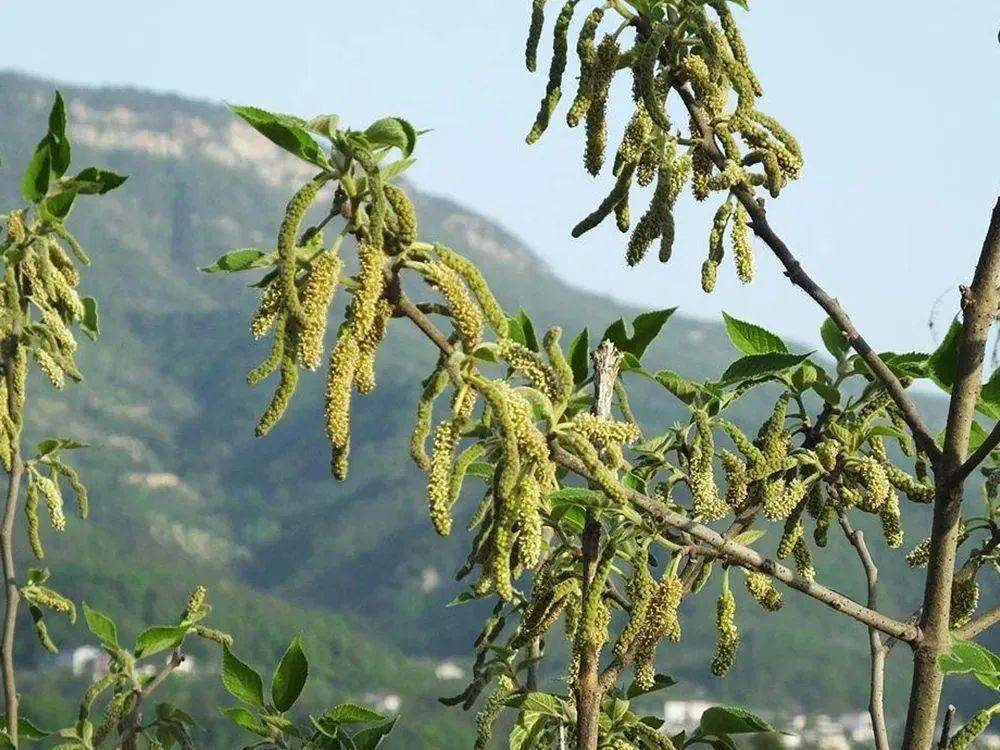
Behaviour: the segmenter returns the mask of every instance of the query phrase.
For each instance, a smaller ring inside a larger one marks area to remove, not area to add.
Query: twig
[[[885,663],[887,651],[879,633],[875,628],[869,626],[868,630],[871,662],[869,700],[868,710],[872,721],[876,750],[886,750],[890,748],[884,708]],[[844,533],[856,551],[864,569],[867,585],[867,607],[877,610],[877,585],[879,572],[867,546],[862,531],[854,529],[845,512],[841,511],[838,515]]]
[[[956,711],[955,705],[948,705],[944,718],[940,740],[938,746],[938,750],[949,750],[951,728]]]
[[[153,694],[175,669],[184,662],[185,657],[178,649],[174,649],[165,665],[142,690],[138,692],[132,708],[124,721],[122,730],[120,734],[119,743],[124,746],[127,741],[133,737],[140,731],[141,713],[142,704]]]
[[[985,461],[992,452],[1000,443],[1000,422],[998,422],[984,441],[966,460],[952,475],[952,481],[959,482],[964,482],[967,477],[981,464]]]
[[[1000,622],[1000,606],[997,606],[977,618],[972,620],[965,625],[952,632],[958,637],[967,640],[973,638],[999,622]]]
[[[13,533],[20,487],[24,466],[20,451],[20,439],[12,441],[12,465],[9,474],[5,510],[0,535],[0,547],[5,585],[5,614],[2,641],[0,645],[0,670],[3,682],[8,736],[16,747],[18,743],[18,727],[19,697],[16,687],[14,656],[14,643],[20,594],[16,579],[13,545]],[[4,376],[6,380],[8,399],[12,399],[15,392],[12,367],[6,365]]]

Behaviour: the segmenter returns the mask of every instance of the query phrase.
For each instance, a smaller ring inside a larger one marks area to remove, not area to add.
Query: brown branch
[[[949,750],[951,738],[951,728],[957,708],[953,705],[949,705],[946,710],[939,742],[938,746],[938,750]]]
[[[184,662],[185,657],[178,649],[174,649],[165,665],[141,691],[137,691],[136,699],[128,715],[123,721],[119,739],[120,745],[125,746],[128,741],[141,731],[141,706],[156,691],[175,669]]]
[[[1000,621],[1000,605],[977,618],[972,620],[965,625],[953,631],[954,635],[960,638],[967,640],[971,639],[988,629]]]
[[[737,543],[711,528],[673,511],[658,501],[630,488],[622,486],[631,503],[647,514],[656,525],[675,528],[685,532],[714,549],[730,563],[766,574],[786,585],[807,595],[848,616],[891,636],[910,643],[915,643],[921,638],[919,629],[864,606],[844,594],[804,578],[776,561],[764,557],[753,549]],[[557,445],[553,445],[552,454],[556,463],[586,479],[592,479],[585,465],[580,460]]]
[[[17,507],[24,466],[20,450],[20,438],[11,442],[11,462],[3,521],[0,527],[0,549],[5,587],[5,613],[2,640],[0,644],[0,675],[3,683],[8,736],[16,747],[18,743],[18,727],[19,697],[16,687],[14,656],[14,644],[20,593],[17,583],[13,547],[13,533]],[[14,384],[14,372],[8,361],[4,368],[9,402],[6,406],[9,413],[15,414],[16,410],[10,408],[16,391]]]
[[[869,712],[873,727],[876,750],[889,750],[890,746],[886,724],[884,706],[885,667],[887,650],[878,631],[874,627],[868,626],[871,669],[870,667]],[[841,511],[839,515],[840,524],[846,536],[856,551],[864,569],[867,586],[867,607],[877,610],[877,586],[879,571],[870,553],[861,530],[854,529],[845,512]]]
[[[748,187],[734,189],[734,193],[749,214],[753,231],[771,250],[785,268],[785,275],[817,303],[837,325],[853,348],[883,385],[900,410],[918,445],[935,464],[941,452],[937,446],[933,434],[898,378],[862,336],[838,301],[831,296],[810,277],[782,239],[771,228],[764,208]],[[702,136],[702,146],[721,170],[728,160],[715,141],[715,132],[708,115],[697,103],[691,91],[680,84],[674,87],[683,101]]]
[[[1000,422],[998,422],[984,441],[965,461],[952,475],[952,481],[959,482],[964,482],[973,471],[987,459],[992,451],[1000,445]]]
[[[962,468],[966,461],[970,431],[980,393],[987,340],[998,310],[997,282],[1000,277],[1000,198],[992,211],[991,220],[970,287],[962,290],[963,327],[958,340],[955,379],[952,389],[942,455],[935,472],[936,488],[929,560],[922,607],[921,626],[924,636],[914,655],[914,671],[903,746],[903,750],[923,750],[932,744],[943,681],[943,675],[937,658],[950,647],[950,603],[960,529],[963,482]]]

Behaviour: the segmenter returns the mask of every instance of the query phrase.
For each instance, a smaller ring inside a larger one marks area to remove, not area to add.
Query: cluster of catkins
[[[14,448],[18,442],[24,398],[27,363],[29,356],[57,389],[63,388],[67,377],[76,381],[82,378],[74,360],[77,342],[70,327],[83,321],[86,313],[84,301],[77,292],[80,276],[73,259],[87,265],[89,260],[77,241],[61,224],[50,224],[33,218],[27,225],[22,211],[12,211],[7,217],[5,246],[10,247],[0,295],[0,336],[3,340],[4,381],[0,391],[0,460],[9,471]]]
[[[607,104],[615,74],[624,68],[631,72],[634,111],[616,151],[612,168],[616,183],[597,209],[574,228],[573,236],[583,235],[613,213],[620,231],[631,229],[629,202],[633,182],[642,188],[656,182],[648,207],[632,231],[626,258],[631,266],[642,260],[653,241],[659,241],[659,260],[666,262],[671,255],[674,238],[673,207],[682,188],[690,179],[696,200],[704,200],[715,191],[727,194],[716,213],[710,234],[708,258],[702,268],[703,289],[712,291],[724,253],[724,236],[729,228],[739,278],[746,283],[753,278],[753,259],[749,236],[749,216],[740,199],[751,200],[754,188],[764,185],[775,198],[788,181],[798,178],[804,163],[794,137],[773,118],[756,109],[762,88],[750,65],[746,48],[726,0],[711,0],[707,3],[688,3],[679,8],[668,7],[661,20],[637,16],[596,42],[608,4],[593,9],[582,22],[576,46],[580,70],[576,95],[566,117],[570,127],[586,122],[585,168],[595,177],[603,170],[607,149]],[[569,50],[569,31],[579,0],[566,0],[554,24],[553,51],[546,90],[527,140],[531,144],[542,136],[561,97]],[[679,91],[692,113],[688,138],[682,139],[673,131],[667,111],[667,99],[672,90]],[[545,0],[534,1],[525,58],[528,69],[534,72],[544,23]],[[632,48],[621,49],[621,35],[629,26],[635,30]]]

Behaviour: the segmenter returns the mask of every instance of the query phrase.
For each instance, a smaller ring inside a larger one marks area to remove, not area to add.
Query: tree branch
[[[819,305],[836,324],[851,345],[883,385],[900,410],[912,433],[917,444],[935,464],[941,452],[937,446],[932,432],[898,378],[862,336],[838,301],[827,293],[809,276],[784,242],[770,226],[763,205],[758,202],[750,189],[743,187],[733,191],[749,214],[753,231],[771,250],[785,268],[785,274],[793,284],[799,287]],[[678,84],[675,88],[683,101],[702,136],[702,146],[720,169],[726,165],[726,157],[715,142],[715,131],[706,112],[698,105],[692,92]]]
[[[123,746],[141,730],[140,724],[141,720],[141,707],[169,676],[174,670],[184,662],[185,657],[178,649],[174,649],[165,665],[142,690],[138,692],[133,706],[128,715],[123,722],[119,743]]]
[[[20,439],[12,441],[11,471],[9,472],[7,494],[2,526],[0,526],[0,549],[5,587],[5,614],[2,639],[0,646],[0,673],[3,683],[8,736],[16,748],[18,742],[18,727],[19,697],[16,687],[14,656],[14,644],[20,593],[17,583],[13,549],[13,532],[24,465],[20,451]],[[12,399],[15,392],[12,367],[4,365],[8,399]],[[7,404],[8,413],[16,413]]]
[[[1000,606],[997,606],[963,626],[952,632],[958,637],[967,640],[971,639],[988,629],[1000,621]]]
[[[875,628],[868,626],[871,668],[870,677],[869,704],[868,708],[873,727],[876,750],[889,750],[890,747],[884,709],[885,666],[887,651],[879,633]],[[867,585],[867,607],[877,610],[877,595],[878,569],[870,553],[861,530],[854,529],[845,512],[841,510],[838,515],[841,526],[846,536],[856,551],[864,569]]]
[[[964,482],[971,475],[973,471],[987,459],[992,451],[1000,445],[1000,422],[998,422],[984,441],[965,461],[952,475],[952,480],[956,482]]]

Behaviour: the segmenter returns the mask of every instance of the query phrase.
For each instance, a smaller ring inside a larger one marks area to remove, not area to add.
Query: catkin
[[[296,241],[299,228],[305,214],[315,199],[322,183],[318,178],[307,183],[297,191],[287,205],[284,217],[278,232],[277,247],[279,258],[279,276],[283,293],[283,301],[292,315],[301,323],[306,323],[296,287],[296,279],[298,268]]]
[[[29,482],[26,495],[26,501],[25,508],[28,539],[34,555],[39,560],[44,559],[44,551],[41,543],[40,530],[40,524],[37,511],[40,495],[38,487],[35,482]]]
[[[736,612],[736,605],[735,598],[727,586],[717,602],[717,611],[716,620],[717,636],[716,651],[711,666],[711,670],[713,674],[720,677],[726,675],[734,664],[739,642],[739,633],[735,618]]]
[[[274,427],[284,414],[297,386],[299,372],[295,361],[292,356],[286,354],[282,360],[280,381],[267,408],[261,416],[255,428],[255,435],[262,438]]]
[[[750,283],[754,276],[754,259],[749,234],[749,215],[744,206],[739,204],[736,209],[731,231],[731,236],[738,277],[743,283]]]
[[[51,478],[34,472],[33,479],[46,503],[52,527],[58,531],[65,531],[66,521],[63,508],[63,499],[57,484]]]
[[[577,52],[580,62],[580,73],[577,94],[567,114],[567,124],[571,127],[576,127],[588,111],[592,101],[594,82],[594,69],[597,57],[597,48],[595,42],[596,32],[603,18],[605,11],[604,7],[598,7],[590,12],[582,25],[577,44]]]
[[[650,245],[659,237],[665,237],[673,233],[673,220],[671,199],[672,177],[673,166],[667,149],[663,150],[661,157],[656,187],[648,208],[637,224],[630,238],[626,254],[627,263],[631,266],[638,264],[644,257]]]
[[[963,726],[951,739],[948,746],[951,750],[967,750],[970,744],[982,734],[990,724],[992,713],[992,709],[988,709],[977,712],[968,723]]]
[[[746,588],[751,595],[766,611],[777,611],[783,604],[781,593],[776,589],[771,578],[763,573],[755,571],[746,571]]]
[[[546,0],[532,0],[532,10],[528,36],[526,44],[525,59],[527,69],[531,72],[535,72],[537,68],[537,51],[544,25],[544,11]]]
[[[598,47],[593,71],[592,98],[586,113],[586,129],[585,166],[589,173],[594,176],[599,174],[603,166],[607,141],[607,127],[606,118],[607,102],[612,81],[617,69],[620,52],[618,43],[612,35],[606,35]]]
[[[505,674],[500,676],[496,690],[491,694],[484,707],[476,717],[476,735],[474,745],[474,750],[485,750],[489,745],[492,738],[493,728],[505,705],[505,702],[515,690],[513,680]]]
[[[326,404],[325,408],[326,428],[329,441],[334,448],[343,450],[348,446],[350,431],[350,408],[351,388],[359,356],[358,342],[347,332],[343,333],[331,353],[325,400]]]
[[[567,0],[557,18],[554,29],[553,48],[553,53],[545,95],[542,98],[536,119],[525,141],[530,145],[534,143],[540,138],[547,128],[553,113],[561,97],[561,85],[567,62],[568,52],[568,31],[575,7],[580,0]]]
[[[463,280],[476,299],[487,322],[498,338],[505,338],[508,334],[508,321],[505,313],[490,290],[482,272],[468,259],[445,247],[436,244],[435,253],[443,263],[458,274]]]
[[[354,385],[363,396],[373,393],[376,386],[375,367],[378,350],[393,312],[392,306],[384,298],[380,298],[377,303],[375,319],[372,327],[369,331],[359,342],[359,357],[354,378]]]
[[[325,252],[316,259],[305,278],[303,285],[301,303],[303,320],[297,336],[297,357],[303,367],[309,370],[319,369],[323,353],[323,341],[327,325],[328,311],[341,273],[342,263],[338,255],[331,252]]]
[[[394,234],[394,254],[406,251],[418,239],[419,227],[415,207],[403,189],[395,185],[386,184],[383,189],[387,203],[391,208],[396,218],[396,226]]]
[[[452,524],[450,509],[450,491],[453,456],[459,440],[459,431],[454,422],[448,420],[441,423],[436,430],[428,475],[427,493],[430,517],[437,533],[442,536],[447,536],[450,532]]]

